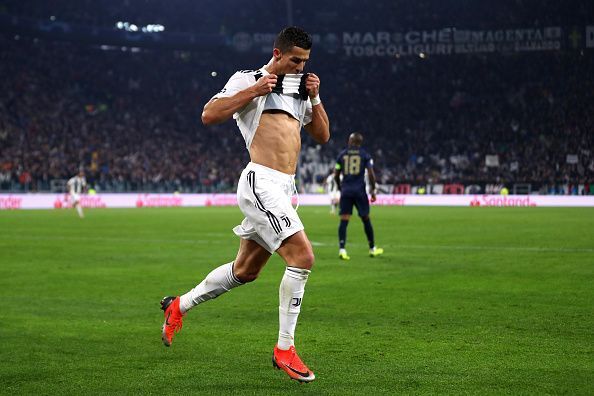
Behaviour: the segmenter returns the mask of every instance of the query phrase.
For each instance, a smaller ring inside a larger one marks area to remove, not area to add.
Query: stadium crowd
[[[370,2],[363,4],[357,0],[303,0],[298,3],[282,1],[272,2],[252,2],[247,5],[228,0],[203,0],[199,1],[173,0],[165,2],[150,0],[103,0],[99,2],[92,0],[54,0],[50,2],[43,0],[4,0],[0,5],[0,13],[29,18],[48,19],[97,27],[114,27],[117,21],[128,21],[137,25],[162,24],[167,31],[182,32],[208,33],[246,31],[275,32],[285,23],[287,17],[292,13],[295,23],[313,32],[351,31],[356,27],[365,27],[371,30],[383,30],[419,28],[433,29],[448,26],[457,26],[469,28],[495,28],[503,26],[541,26],[591,23],[591,17],[594,13],[594,4],[585,1],[519,0],[492,3],[487,8],[482,2],[462,2],[455,0],[418,0],[413,2],[406,0],[393,0],[389,2]]]
[[[2,39],[2,74],[13,76],[0,82],[5,97],[0,106],[0,188],[6,189],[10,186],[26,190],[47,190],[52,179],[66,179],[85,166],[90,184],[104,190],[117,191],[148,189],[157,191],[196,188],[201,190],[228,189],[235,183],[235,171],[247,160],[241,137],[230,133],[221,133],[221,127],[202,128],[199,121],[201,105],[220,88],[221,81],[212,82],[213,78],[200,63],[204,62],[169,53],[131,54],[88,48],[74,48],[66,43],[17,42]]]
[[[378,177],[382,184],[475,183],[532,183],[554,193],[558,185],[594,184],[594,77],[594,57],[591,52],[567,51],[533,53],[385,58],[332,56],[314,48],[309,68],[322,78],[322,98],[331,120],[332,142],[320,148],[305,136],[299,179],[302,189],[324,179],[351,131],[361,131],[366,139],[364,144],[375,158]],[[267,61],[265,54],[238,54],[228,50],[213,53],[109,47],[40,40],[5,34],[0,36],[0,73],[11,78],[0,79],[0,191],[46,191],[53,188],[53,181],[67,179],[84,166],[90,184],[100,191],[184,191],[188,192],[233,191],[237,176],[248,158],[243,141],[233,122],[206,128],[200,122],[201,108],[235,70],[258,67]],[[85,19],[76,3],[66,2],[63,8],[73,7],[71,15]],[[17,2],[8,1],[3,11],[21,12]],[[102,14],[88,16],[96,23]],[[114,16],[106,10],[105,21]]]

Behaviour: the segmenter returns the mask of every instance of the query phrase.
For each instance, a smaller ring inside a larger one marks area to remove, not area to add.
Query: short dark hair
[[[312,45],[312,38],[307,32],[302,29],[298,27],[288,27],[282,30],[278,35],[274,43],[274,48],[277,48],[283,52],[289,51],[292,47],[296,46],[307,50],[311,49]]]
[[[348,144],[354,146],[361,146],[361,145],[363,141],[363,137],[361,133],[357,132],[352,132],[354,133],[351,133],[348,140]]]

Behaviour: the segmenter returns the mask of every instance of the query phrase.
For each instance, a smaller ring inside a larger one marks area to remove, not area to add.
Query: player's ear
[[[273,51],[273,56],[276,61],[279,61],[282,57],[282,53],[279,48],[274,48]]]

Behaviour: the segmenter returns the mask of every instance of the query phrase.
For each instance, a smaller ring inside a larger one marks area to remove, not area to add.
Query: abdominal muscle
[[[251,161],[287,174],[295,174],[299,152],[301,147],[300,128],[299,122],[284,111],[275,110],[273,111],[264,111],[261,116],[258,128],[255,134],[250,147],[250,155]]]

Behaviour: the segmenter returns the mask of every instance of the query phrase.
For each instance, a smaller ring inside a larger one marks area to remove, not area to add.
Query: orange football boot
[[[180,299],[181,298],[169,296],[163,298],[160,303],[161,304],[161,308],[164,312],[165,320],[162,327],[162,340],[165,346],[169,347],[171,345],[174,334],[180,331],[182,327],[182,321],[183,315],[179,309]]]
[[[315,380],[315,375],[302,361],[297,354],[294,346],[292,346],[287,350],[282,350],[275,346],[272,359],[273,367],[284,370],[288,374],[290,378],[302,382],[310,382]]]

